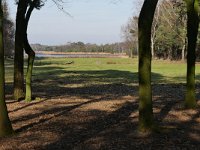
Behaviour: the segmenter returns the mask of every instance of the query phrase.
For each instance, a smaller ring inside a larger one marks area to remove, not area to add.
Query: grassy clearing
[[[70,79],[74,78],[77,80],[86,79],[91,82],[96,83],[102,82],[104,83],[108,82],[137,83],[137,71],[138,63],[137,59],[117,58],[59,58],[39,58],[35,60],[35,65],[33,75],[34,80],[41,79],[39,80],[53,79],[57,79],[67,77]],[[185,83],[186,63],[180,62],[173,62],[162,60],[154,60],[152,63],[152,79],[153,83]],[[12,61],[6,61],[6,82],[13,82],[13,65]],[[200,83],[200,66],[198,63],[196,66],[196,81]],[[66,64],[72,61],[74,62],[71,64]]]
[[[17,134],[11,137],[0,139],[0,149],[18,149],[22,150],[33,149],[46,149],[50,150],[61,149],[77,149],[81,150],[90,149],[145,149],[150,146],[153,149],[161,149],[164,147],[167,149],[198,149],[200,141],[200,130],[199,109],[193,110],[186,110],[182,109],[182,103],[184,99],[185,85],[180,83],[184,83],[185,79],[186,65],[181,62],[173,62],[157,60],[153,61],[153,83],[165,83],[163,84],[157,84],[152,88],[153,94],[153,109],[156,121],[162,126],[168,129],[166,133],[149,136],[141,135],[137,133],[138,121],[138,102],[137,59],[97,58],[77,58],[79,59],[58,58],[36,59],[33,75],[33,92],[34,96],[39,97],[40,101],[34,101],[30,103],[12,101],[11,94],[12,96],[13,64],[11,61],[6,61],[6,97],[8,101],[7,106],[13,127]],[[197,83],[197,99],[200,103],[200,87]],[[197,81],[199,82],[200,78],[199,63],[197,66]],[[75,63],[69,64],[72,60]]]

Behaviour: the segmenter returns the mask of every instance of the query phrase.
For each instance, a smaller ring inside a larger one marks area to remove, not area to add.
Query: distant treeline
[[[100,45],[87,43],[88,44],[86,44],[82,42],[71,42],[73,43],[68,43],[64,45],[52,46],[43,45],[39,44],[33,44],[31,45],[34,50],[37,51],[47,51],[64,52],[98,52],[113,53],[111,54],[118,53],[125,53],[129,55],[131,55],[131,50],[127,49],[127,48],[126,44],[122,42],[120,43],[104,44]]]

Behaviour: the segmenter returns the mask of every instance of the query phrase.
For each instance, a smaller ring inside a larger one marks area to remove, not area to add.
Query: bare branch
[[[52,0],[52,1],[56,6],[57,8],[63,12],[68,16],[73,17],[70,13],[65,10],[63,6],[65,4],[63,3],[67,3],[65,1],[61,0]]]

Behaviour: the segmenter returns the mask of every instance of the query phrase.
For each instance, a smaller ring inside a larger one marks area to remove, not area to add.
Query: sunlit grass
[[[112,81],[114,77],[116,81],[122,82],[137,83],[138,59],[120,58],[43,58],[41,59],[36,59],[34,68],[33,77],[34,79],[38,79],[42,80],[43,79],[52,78],[55,80],[58,78],[62,78],[66,77],[65,80],[66,80],[68,76],[69,79],[77,80],[84,79],[85,81],[98,83],[103,82]],[[169,61],[163,60],[154,60],[152,63],[152,79],[153,83],[185,83],[186,69],[186,63],[182,62]],[[6,82],[13,82],[13,63],[11,60],[7,60],[5,64],[6,64]],[[196,64],[196,81],[200,83],[200,64]],[[66,64],[69,62],[74,62],[71,64]],[[101,70],[103,72],[97,72]],[[26,73],[26,70],[23,71]]]

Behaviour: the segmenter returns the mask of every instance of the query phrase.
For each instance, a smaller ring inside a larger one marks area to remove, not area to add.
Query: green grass
[[[75,83],[79,83],[78,81],[86,83],[92,82],[93,84],[106,83],[137,83],[137,71],[138,63],[137,59],[117,58],[43,58],[41,59],[36,59],[34,68],[33,77],[34,80],[45,80],[43,81],[50,80],[69,80]],[[154,60],[152,63],[152,83],[185,83],[186,67],[186,63],[180,62],[173,62],[161,60]],[[13,63],[11,60],[7,60],[5,64],[6,64],[6,82],[13,82]],[[196,66],[196,81],[200,83],[200,66],[198,63]],[[75,62],[72,64],[65,64],[71,61]]]

